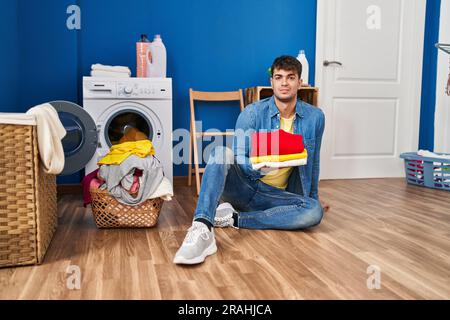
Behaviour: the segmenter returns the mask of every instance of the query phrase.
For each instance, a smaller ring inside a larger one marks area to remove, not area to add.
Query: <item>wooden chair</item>
[[[190,132],[189,155],[189,163],[188,186],[191,186],[192,182],[192,174],[195,173],[197,194],[199,196],[201,183],[199,174],[204,172],[206,168],[199,168],[197,139],[206,136],[231,136],[235,133],[231,131],[225,132],[197,132],[196,127],[195,107],[194,105],[195,101],[219,102],[232,101],[239,101],[240,105],[240,111],[242,112],[244,108],[243,94],[242,89],[236,91],[222,92],[213,92],[195,91],[191,89],[189,90],[190,98],[190,107],[191,117]],[[194,166],[192,166],[192,155],[193,157],[193,162]]]

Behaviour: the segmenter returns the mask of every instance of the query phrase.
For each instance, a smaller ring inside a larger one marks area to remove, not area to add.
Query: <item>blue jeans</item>
[[[308,228],[319,224],[323,216],[323,209],[319,201],[267,185],[259,180],[250,180],[245,177],[234,160],[234,156],[231,149],[219,146],[213,150],[207,164],[203,177],[200,194],[194,215],[194,219],[203,218],[214,224],[215,212],[220,199],[231,204],[239,212],[238,221],[239,228],[256,229],[273,229],[292,230]]]

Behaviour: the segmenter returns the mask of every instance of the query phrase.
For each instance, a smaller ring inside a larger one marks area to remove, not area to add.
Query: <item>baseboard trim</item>
[[[81,183],[79,184],[63,184],[57,185],[57,194],[59,195],[74,194],[78,194],[82,193],[82,187]]]

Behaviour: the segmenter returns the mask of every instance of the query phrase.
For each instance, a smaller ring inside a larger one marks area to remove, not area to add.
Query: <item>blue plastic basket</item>
[[[419,156],[416,152],[410,152],[406,153],[403,153],[399,156],[405,160],[405,174],[407,182],[411,184],[432,188],[450,191],[450,160],[447,160],[439,158]],[[450,155],[437,153],[435,154],[450,156]]]

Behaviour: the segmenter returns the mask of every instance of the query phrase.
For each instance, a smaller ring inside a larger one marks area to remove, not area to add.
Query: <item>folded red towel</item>
[[[292,134],[283,130],[279,130],[271,132],[255,132],[252,136],[252,140],[251,157],[257,157],[271,155],[278,155],[299,154],[304,151],[304,146],[303,139],[302,135],[298,134]]]

